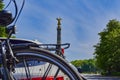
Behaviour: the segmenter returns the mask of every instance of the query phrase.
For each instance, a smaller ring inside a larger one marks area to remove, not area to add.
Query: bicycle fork
[[[1,59],[2,61],[1,60],[2,64],[1,71],[2,79],[5,80],[10,80],[9,73],[8,74],[7,64],[6,51],[4,43],[6,42],[1,42],[0,51],[1,55]]]
[[[1,56],[1,60],[2,64],[1,71],[2,79],[5,80],[14,80],[13,75],[12,77],[12,73],[14,69],[14,64],[15,62],[14,55],[11,54],[12,50],[11,49],[11,53],[9,48],[8,50],[9,46],[7,49],[6,42],[7,41],[2,41],[4,42],[1,42],[0,50]]]

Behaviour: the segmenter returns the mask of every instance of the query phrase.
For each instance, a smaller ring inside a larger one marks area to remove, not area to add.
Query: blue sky
[[[26,2],[22,13],[16,25],[17,25],[17,32],[19,32],[15,35],[20,38],[30,39],[34,40],[36,39],[43,43],[56,43],[56,32],[57,22],[56,18],[59,17],[63,18],[62,19],[62,43],[71,43],[71,47],[64,52],[66,52],[65,55],[68,61],[79,59],[86,59],[93,58],[94,49],[93,45],[97,44],[99,42],[99,38],[98,33],[104,29],[109,21],[109,20],[114,19],[120,20],[120,0],[26,0]],[[20,3],[22,0],[17,3],[21,4]],[[13,8],[10,7],[11,11]],[[10,0],[5,0],[8,1]]]

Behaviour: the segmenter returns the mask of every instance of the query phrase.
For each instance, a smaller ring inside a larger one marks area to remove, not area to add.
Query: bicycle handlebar
[[[16,0],[10,0],[10,3],[7,5],[7,7],[6,7],[2,11],[0,11],[0,25],[5,27],[13,23],[13,25],[15,25],[22,11],[25,2],[25,0],[23,0],[21,8],[19,9],[19,11],[18,11],[18,5],[17,5]],[[15,7],[15,14],[14,17],[12,17],[12,13],[11,12],[8,12],[8,10],[5,9],[10,5],[11,1],[14,3],[14,7]],[[4,0],[2,0],[2,3]],[[13,22],[14,22],[14,23]]]

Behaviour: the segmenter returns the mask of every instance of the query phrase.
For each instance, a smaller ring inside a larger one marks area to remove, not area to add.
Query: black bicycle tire
[[[52,63],[53,63],[58,66],[64,71],[65,71],[65,73],[69,76],[71,80],[85,80],[81,77],[83,76],[79,76],[81,75],[71,67],[68,62],[59,56],[52,53],[46,50],[40,48],[32,47],[28,47],[30,48],[26,48],[18,49],[14,50],[14,55],[15,53],[16,57],[25,56],[29,56],[43,58]],[[23,53],[26,52],[28,53]],[[31,52],[33,53],[30,53]]]

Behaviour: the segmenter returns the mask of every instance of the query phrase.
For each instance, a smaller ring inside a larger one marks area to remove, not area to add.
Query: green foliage
[[[4,5],[1,0],[0,1],[0,10],[2,10],[4,6]]]
[[[80,67],[83,63],[83,61],[81,60],[74,60],[76,61],[71,61],[72,64],[76,67]]]
[[[0,27],[0,37],[6,37],[7,35],[5,32],[5,28],[4,27]]]
[[[119,59],[120,55],[120,22],[114,19],[112,20],[110,20],[106,27],[106,29],[105,29],[101,32],[99,34],[100,38],[100,42],[96,45],[95,46],[95,52],[94,54],[96,59],[96,63],[99,68],[103,71],[103,73],[110,75],[112,75],[112,73],[119,72],[120,72],[120,65],[119,67],[120,63],[120,57]]]
[[[4,30],[6,30],[5,27],[1,26],[0,27],[0,37],[7,37],[6,31]],[[3,9],[4,5],[2,1],[0,0],[0,11]],[[12,36],[12,38],[15,38],[15,36]]]
[[[83,73],[84,72],[87,73],[85,72],[90,73],[94,73],[98,72],[98,69],[96,68],[95,61],[94,59],[90,59],[86,60],[75,60],[70,62],[75,66],[78,67],[80,67]]]
[[[0,37],[6,37],[7,36],[5,32],[5,28],[1,26],[0,27]],[[0,11],[3,9],[4,5],[1,0],[0,2]]]

